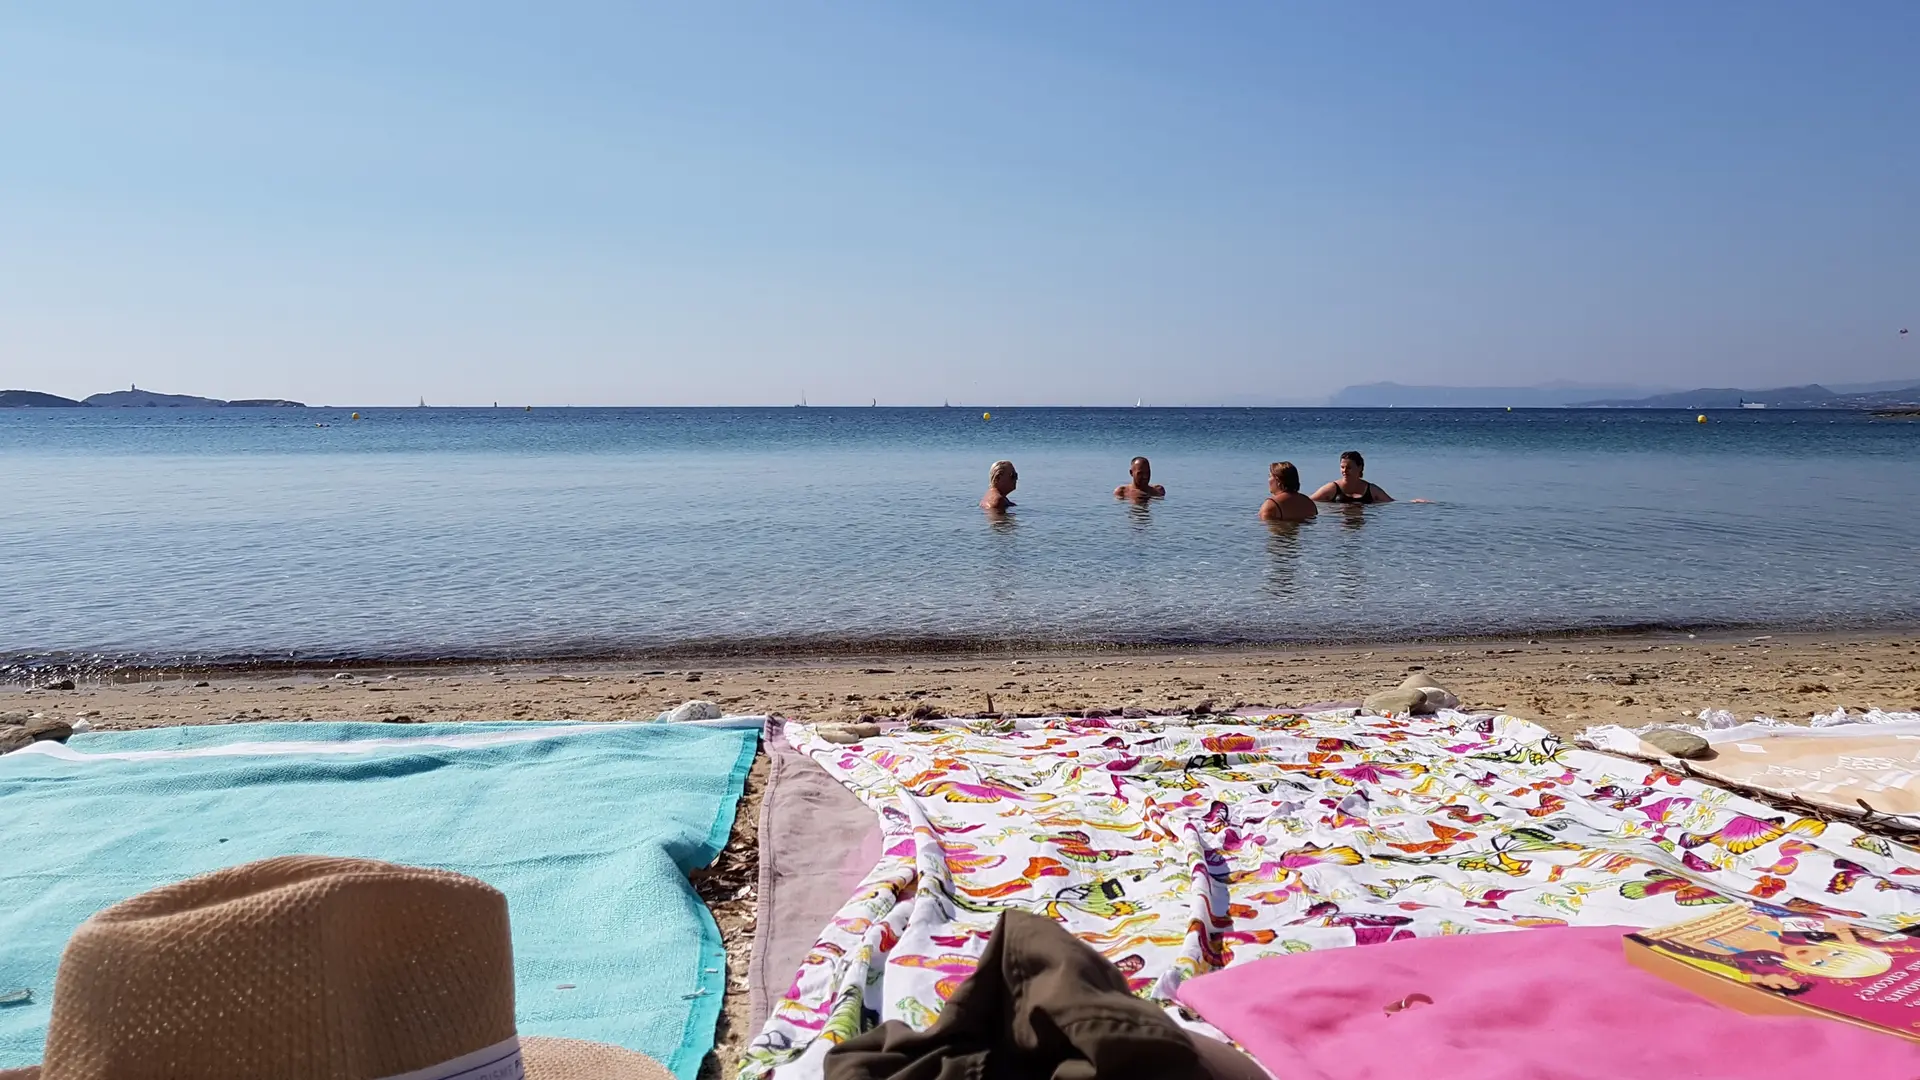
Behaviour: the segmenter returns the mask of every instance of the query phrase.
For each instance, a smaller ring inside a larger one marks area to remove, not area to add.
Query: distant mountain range
[[[255,399],[225,400],[186,395],[166,394],[134,389],[95,394],[81,400],[77,400],[40,392],[24,390],[0,390],[0,408],[155,408],[219,408],[236,407],[305,408],[304,403],[282,399]]]
[[[1794,409],[1865,409],[1920,404],[1920,385],[1865,391],[1847,391],[1810,383],[1810,385],[1756,390],[1733,388],[1703,388],[1631,398],[1601,399],[1573,403],[1579,407],[1717,409],[1755,407]]]
[[[1702,388],[1680,391],[1663,388],[1552,383],[1527,387],[1465,387],[1412,385],[1384,382],[1346,387],[1327,400],[1328,407],[1398,408],[1647,408],[1724,409],[1747,405],[1783,409],[1819,408],[1862,409],[1920,406],[1920,382],[1889,381],[1885,382],[1779,387],[1770,389]],[[131,389],[95,394],[80,400],[29,390],[0,390],[0,408],[307,408],[302,402],[283,399],[251,399],[229,400]],[[1311,403],[1262,401],[1262,405]]]
[[[1721,409],[1749,405],[1776,408],[1837,408],[1868,409],[1920,404],[1920,380],[1784,387],[1768,389],[1709,388],[1675,391],[1669,388],[1611,387],[1563,383],[1526,387],[1463,387],[1407,385],[1385,382],[1347,387],[1330,397],[1329,407],[1384,408],[1552,408],[1556,407]]]
[[[1892,390],[1906,390],[1920,384],[1920,379],[1909,378],[1907,379],[1865,383],[1835,383],[1827,384],[1829,389],[1840,395],[1866,394]]]
[[[1392,381],[1345,387],[1328,400],[1329,407],[1386,408],[1440,408],[1561,407],[1592,398],[1622,398],[1658,393],[1662,388],[1657,387],[1556,383],[1527,387],[1464,387],[1404,385]]]

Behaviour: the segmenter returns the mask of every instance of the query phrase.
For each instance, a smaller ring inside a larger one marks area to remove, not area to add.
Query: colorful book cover
[[[1729,905],[1687,922],[1626,935],[1625,946],[1629,962],[1712,1000],[1746,1013],[1826,1016],[1920,1041],[1920,938],[1910,933],[1893,933],[1832,919],[1800,917],[1777,909],[1760,910],[1744,905]]]

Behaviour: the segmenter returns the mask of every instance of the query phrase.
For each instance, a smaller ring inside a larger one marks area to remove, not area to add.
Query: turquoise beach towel
[[[363,857],[457,871],[486,881],[507,895],[513,932],[519,1032],[602,1041],[642,1051],[689,1080],[710,1048],[726,982],[719,930],[684,875],[711,862],[726,841],[756,746],[757,731],[681,725],[533,725],[245,724],[84,735],[0,758],[0,991],[32,989],[31,1003],[0,1008],[0,1069],[40,1062],[58,959],[75,926],[97,911],[150,888],[255,859],[297,853]]]

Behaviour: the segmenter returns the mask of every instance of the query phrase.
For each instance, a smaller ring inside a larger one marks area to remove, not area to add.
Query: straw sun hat
[[[78,928],[60,960],[43,1065],[0,1073],[0,1080],[266,1080],[671,1080],[670,1072],[645,1055],[602,1043],[516,1036],[511,946],[506,898],[485,883],[458,874],[355,859],[292,855],[226,869],[148,892],[103,910]]]

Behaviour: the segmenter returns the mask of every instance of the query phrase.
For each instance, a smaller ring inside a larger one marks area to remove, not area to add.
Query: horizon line
[[[1454,411],[1673,411],[1688,412],[1743,411],[1737,406],[1666,406],[1571,404],[1457,405],[1441,404],[1375,405],[1342,405],[1326,403],[1252,404],[1231,403],[1139,405],[1040,403],[1021,404],[881,405],[819,404],[797,405],[735,404],[557,404],[545,403],[422,405],[316,404],[304,403],[286,406],[178,405],[129,406],[0,406],[0,412],[65,412],[80,409],[111,413],[190,412],[235,409],[244,413],[294,409],[343,411],[366,410],[417,412],[423,410],[505,412],[566,409],[633,410],[783,410],[822,409],[838,411],[915,410],[933,411],[980,410],[984,412],[1047,409],[1108,410],[1112,411],[1193,410]],[[1863,410],[1849,407],[1773,406],[1771,412],[1846,412]]]

